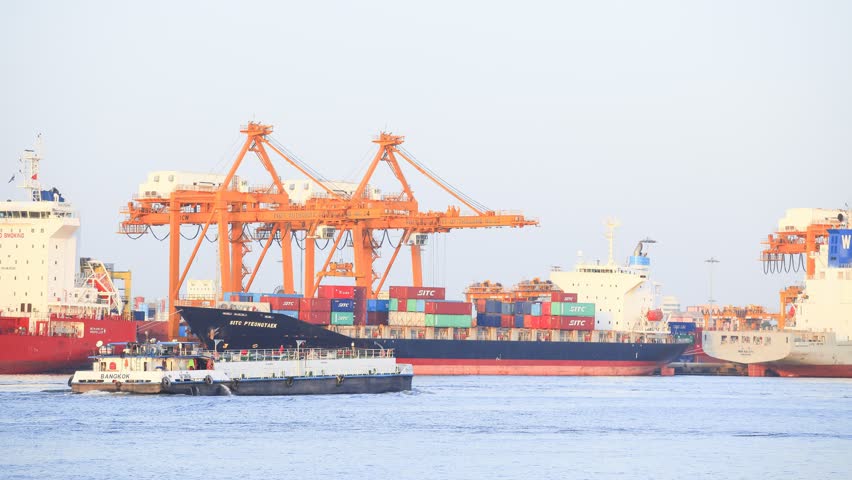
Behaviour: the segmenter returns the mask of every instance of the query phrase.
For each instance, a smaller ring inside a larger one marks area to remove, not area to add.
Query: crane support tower
[[[403,245],[411,247],[412,285],[422,286],[421,248],[427,235],[459,229],[537,226],[539,221],[526,218],[523,214],[492,211],[443,180],[403,148],[404,137],[383,132],[374,140],[378,149],[364,176],[353,191],[348,192],[333,188],[334,184],[297,158],[272,137],[273,126],[252,122],[240,129],[246,137],[241,149],[231,168],[220,182],[191,185],[177,185],[167,192],[147,192],[128,203],[122,212],[125,216],[118,232],[136,238],[158,226],[169,226],[169,337],[177,338],[179,319],[175,311],[180,289],[211,226],[217,228],[221,292],[249,291],[257,273],[273,244],[277,241],[281,248],[283,291],[294,294],[293,254],[292,243],[297,233],[304,234],[304,296],[313,297],[325,277],[353,277],[357,286],[365,287],[369,297],[373,298],[382,287]],[[463,214],[459,206],[450,206],[444,211],[421,211],[401,166],[403,162],[447,192],[472,212]],[[281,181],[272,159],[278,156],[324,191],[300,202],[292,202]],[[235,175],[249,152],[253,152],[270,176],[271,184],[250,188]],[[370,194],[369,183],[380,163],[386,163],[403,190],[399,194],[376,197]],[[381,243],[376,241],[374,232],[401,231],[401,237],[384,269],[378,274],[373,267],[380,255]],[[181,225],[197,225],[200,230],[185,266],[180,264]],[[316,242],[319,237],[334,242],[320,269],[316,270]],[[354,263],[331,262],[344,237],[351,239],[342,246],[353,248]],[[255,240],[263,246],[253,267],[246,267],[244,260]]]

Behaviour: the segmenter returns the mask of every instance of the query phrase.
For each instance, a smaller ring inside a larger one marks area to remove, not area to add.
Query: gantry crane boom
[[[280,242],[282,254],[282,273],[285,292],[294,293],[292,249],[291,241],[295,233],[304,233],[304,294],[309,297],[315,294],[318,285],[326,276],[350,276],[372,296],[382,287],[403,245],[410,243],[412,262],[413,285],[422,285],[420,244],[408,240],[415,234],[443,233],[462,228],[519,227],[538,225],[538,221],[529,219],[518,213],[502,213],[488,210],[446,183],[399,148],[405,137],[382,133],[374,142],[380,146],[365,175],[351,195],[342,194],[329,187],[327,180],[287,154],[271,137],[272,126],[250,123],[240,131],[247,137],[234,163],[217,189],[177,188],[166,197],[157,196],[141,198],[129,202],[123,212],[126,216],[119,231],[129,235],[146,233],[151,227],[168,225],[170,230],[169,290],[170,310],[170,336],[177,336],[178,319],[174,312],[180,289],[211,226],[215,224],[218,231],[219,261],[222,291],[247,291],[275,240]],[[397,155],[470,209],[474,214],[463,214],[458,207],[449,207],[444,211],[419,211],[418,203],[397,159]],[[279,156],[323,189],[328,196],[308,198],[304,203],[293,203],[282,185],[267,148]],[[250,152],[255,154],[271,178],[270,186],[240,192],[233,180],[245,157]],[[403,190],[401,194],[375,198],[365,193],[374,172],[382,160],[388,164]],[[381,276],[373,270],[381,245],[374,239],[373,231],[400,230],[403,234]],[[321,225],[334,228],[336,232],[333,247],[319,272],[315,272],[316,234]],[[180,225],[197,225],[200,232],[186,264],[180,269]],[[354,265],[331,261],[345,233],[352,241]],[[254,240],[263,241],[263,247],[253,268],[247,269],[243,262]],[[251,234],[251,225],[258,225]]]

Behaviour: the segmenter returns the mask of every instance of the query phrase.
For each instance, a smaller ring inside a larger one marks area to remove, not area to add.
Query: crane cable
[[[408,157],[411,161],[424,170],[441,184],[469,204],[482,211],[492,211],[487,206],[477,201],[448,182],[427,166],[416,159],[416,157],[408,151],[399,145],[397,148]]]
[[[288,149],[280,142],[270,135],[266,135],[266,140],[277,149],[287,155],[288,158],[300,168],[308,173],[317,180],[323,183],[330,183],[329,179],[313,168]]]

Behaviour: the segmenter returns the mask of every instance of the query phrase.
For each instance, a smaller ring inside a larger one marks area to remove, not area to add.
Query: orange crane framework
[[[325,277],[354,277],[355,284],[364,288],[371,299],[382,288],[403,245],[410,246],[414,287],[422,284],[421,247],[428,235],[463,228],[518,227],[539,225],[536,220],[529,219],[518,213],[501,213],[490,210],[447,183],[401,147],[405,137],[382,133],[373,141],[379,148],[353,193],[331,188],[333,183],[293,156],[271,136],[272,126],[251,122],[240,130],[246,138],[236,159],[218,188],[179,185],[167,195],[141,196],[128,203],[122,212],[125,216],[119,232],[133,237],[150,232],[154,226],[169,226],[169,337],[177,337],[178,321],[175,308],[181,288],[211,225],[217,229],[221,289],[225,292],[250,291],[257,272],[276,240],[281,248],[283,288],[286,293],[294,293],[292,241],[299,232],[304,236],[304,295],[312,298]],[[460,207],[452,206],[443,211],[421,211],[412,189],[401,168],[405,163],[447,192],[472,213],[462,213]],[[279,157],[325,191],[322,195],[314,195],[303,203],[291,201],[273,164],[273,157]],[[253,152],[270,176],[271,183],[262,187],[240,190],[236,174],[248,152]],[[369,194],[369,182],[381,163],[387,164],[400,186],[401,193],[377,197]],[[374,266],[380,255],[381,245],[373,235],[378,231],[385,235],[388,230],[401,231],[401,238],[383,270],[377,273]],[[200,230],[186,265],[180,265],[180,229],[182,225],[197,225]],[[316,271],[316,241],[318,237],[334,241],[320,269]],[[354,263],[331,262],[344,238],[352,239],[341,246],[352,248]],[[263,246],[252,268],[247,267],[244,261],[255,240]]]

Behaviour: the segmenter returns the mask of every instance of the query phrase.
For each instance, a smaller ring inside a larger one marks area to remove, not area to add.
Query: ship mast
[[[607,228],[607,232],[605,234],[605,238],[607,238],[609,243],[609,248],[608,265],[610,266],[614,265],[614,232],[616,227],[620,226],[620,222],[614,218],[609,218],[604,222]]]
[[[29,190],[32,201],[40,201],[41,194],[40,193],[41,187],[38,179],[39,169],[39,163],[41,159],[42,143],[41,134],[38,134],[34,145],[34,149],[28,149],[24,150],[21,160],[23,164],[24,183],[19,187]]]

